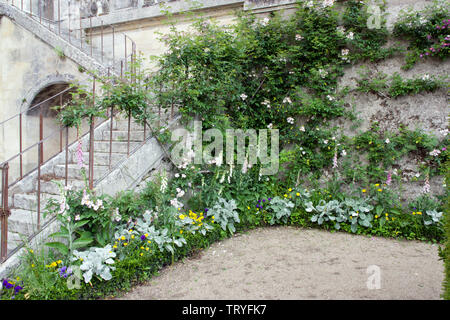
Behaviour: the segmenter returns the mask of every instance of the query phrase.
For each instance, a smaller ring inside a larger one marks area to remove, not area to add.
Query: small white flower
[[[266,26],[267,26],[270,20],[268,20],[270,19],[266,17],[266,19],[265,17],[262,21],[261,19],[261,25]]]
[[[273,124],[271,122],[267,127],[268,129],[272,129],[273,128]]]
[[[323,142],[324,144],[328,144],[328,140],[324,140]]]
[[[387,138],[385,141],[386,144],[389,144],[390,142],[391,141]]]
[[[441,152],[440,150],[436,149],[435,149],[429,153],[431,156],[435,156],[435,157],[439,155]]]
[[[319,69],[319,72],[318,70],[320,76],[322,77],[320,78],[325,78],[328,74],[329,73],[325,70],[321,69]]]
[[[240,97],[244,102],[248,96],[244,93],[240,95]]]
[[[179,173],[176,173],[175,176],[175,178],[179,178],[180,177]]]
[[[283,100],[283,103],[287,103],[292,104],[292,102],[290,98],[289,97],[285,97]]]
[[[304,126],[301,126],[300,129],[300,131],[305,132],[305,130]]]
[[[336,29],[337,33],[341,35],[343,35],[345,32],[345,27],[342,26],[338,26]]]
[[[75,221],[79,221],[80,219],[80,215],[79,214],[75,216],[74,219]]]
[[[287,120],[288,123],[293,124],[294,124],[294,119],[292,117],[288,117]]]
[[[422,80],[425,81],[429,80],[430,78],[431,77],[427,74],[426,74],[422,76]]]
[[[354,39],[354,33],[353,32],[349,32],[347,35],[347,39],[352,40]]]
[[[341,154],[342,156],[346,156],[347,154],[346,150],[342,150]]]
[[[330,96],[332,95],[327,95],[327,99],[330,101],[334,101],[334,97]]]
[[[186,178],[186,175],[184,174],[181,175],[182,178]]]
[[[296,34],[295,36],[295,40],[300,41],[304,39],[304,37],[299,34]]]

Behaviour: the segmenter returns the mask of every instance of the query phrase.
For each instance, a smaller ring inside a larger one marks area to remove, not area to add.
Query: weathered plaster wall
[[[37,38],[31,33],[16,24],[7,17],[3,16],[0,20],[0,43],[1,47],[0,54],[0,107],[0,122],[9,118],[28,108],[35,96],[48,85],[59,83],[66,83],[76,79],[83,81],[86,75],[79,72],[77,64],[68,59],[61,59],[54,49]],[[19,152],[19,118],[0,126],[0,162]],[[23,116],[23,149],[27,148],[31,143],[36,142],[39,136],[37,117]],[[38,150],[34,148],[24,155],[24,165],[34,166]],[[54,119],[45,119],[44,137],[56,128]],[[11,166],[12,174],[18,170],[17,161],[12,161]],[[53,147],[49,145],[46,152],[50,152]]]

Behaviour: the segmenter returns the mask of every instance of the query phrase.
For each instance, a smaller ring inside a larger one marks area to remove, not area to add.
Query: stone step
[[[65,180],[63,179],[55,179],[51,181],[41,181],[41,186],[40,184],[41,192],[49,194],[59,195],[60,191],[59,186],[54,182],[57,181],[61,181],[64,186]],[[82,189],[85,185],[84,181],[75,179],[68,179],[68,186],[72,186],[74,189],[78,190]],[[37,191],[37,187],[36,185],[36,189]]]
[[[126,119],[115,119],[113,122],[113,128],[114,130],[123,131],[128,131],[128,120]],[[130,130],[133,131],[143,131],[143,125],[137,123],[132,119],[130,123]]]
[[[15,194],[13,197],[13,203],[12,208],[16,209],[20,209],[32,211],[37,211],[37,193],[33,193],[29,194]],[[58,201],[61,197],[59,195],[43,193],[41,193],[40,200],[40,210],[42,214],[49,200],[50,199],[54,199]]]
[[[109,152],[95,152],[94,155],[94,166],[96,165],[109,166]],[[111,155],[111,165],[114,165],[126,156],[126,154],[122,153],[112,152]],[[89,153],[85,152],[83,154],[83,160],[85,164],[88,164],[89,160]],[[78,158],[76,154],[75,153],[72,155],[72,159],[71,163],[76,164],[78,160]]]
[[[81,171],[77,164],[69,164],[68,167],[68,179],[75,179],[82,180],[83,178]],[[100,178],[110,170],[107,166],[95,165],[93,166],[94,172],[94,180],[98,180]],[[64,178],[65,176],[65,165],[56,165],[54,168],[54,174],[59,177]],[[86,167],[86,175],[88,175],[88,170]]]
[[[110,142],[108,141],[94,141],[94,159],[95,157],[95,153],[98,152],[108,153],[110,149]],[[127,153],[128,143],[127,141],[113,141],[112,144],[112,151],[116,153]],[[140,143],[141,142],[136,142],[130,141],[130,151],[131,151],[137,147]],[[83,146],[83,152],[88,152],[89,150],[89,146]]]
[[[126,130],[113,130],[112,133],[112,140],[115,141],[127,141],[128,139],[128,131]],[[135,131],[130,131],[130,141],[133,141],[142,142],[144,138],[144,131],[142,130],[133,130]],[[110,131],[105,129],[102,133],[102,137],[101,139],[97,139],[95,140],[108,141],[110,140]],[[148,130],[146,133],[146,137],[148,137]]]

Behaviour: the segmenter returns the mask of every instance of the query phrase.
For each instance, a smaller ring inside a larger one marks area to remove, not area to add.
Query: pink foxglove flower
[[[392,175],[390,170],[387,175],[386,185],[390,185],[392,181]]]
[[[425,193],[430,193],[431,190],[429,182],[429,178],[428,173],[426,177],[425,183],[422,190],[424,194]]]
[[[338,167],[337,158],[337,152],[335,152],[333,159],[333,168],[337,168]]]
[[[76,152],[77,159],[77,163],[79,167],[80,168],[84,168],[86,167],[83,160],[83,156],[82,145],[81,140],[78,141],[78,146]]]

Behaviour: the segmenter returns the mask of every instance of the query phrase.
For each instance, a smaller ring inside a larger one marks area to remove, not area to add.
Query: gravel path
[[[438,257],[438,246],[414,241],[406,241],[367,237],[348,234],[288,227],[274,227],[257,229],[214,244],[197,255],[165,268],[147,284],[137,287],[119,299],[215,299],[219,300],[226,299],[234,300],[247,299],[263,300],[288,299],[440,299],[444,268]],[[372,279],[371,284],[376,286],[375,274],[366,268],[374,264],[380,268],[380,289],[368,289],[368,277]]]

